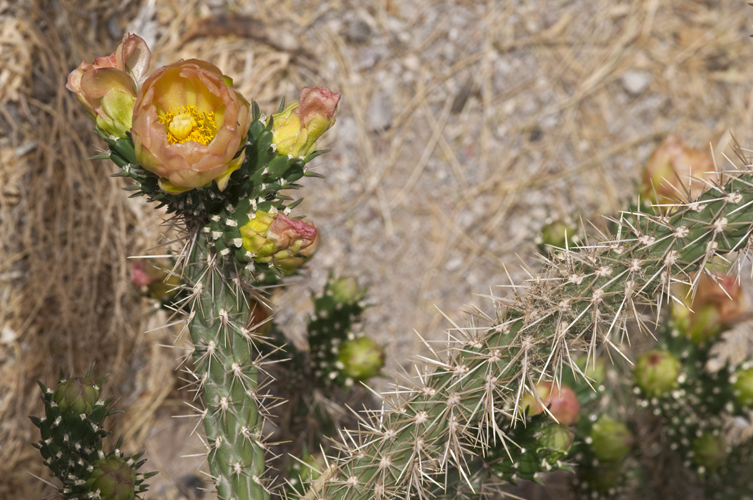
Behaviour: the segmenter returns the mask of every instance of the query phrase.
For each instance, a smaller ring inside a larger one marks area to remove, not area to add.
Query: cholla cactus
[[[615,233],[585,245],[554,252],[540,276],[511,299],[497,298],[498,309],[485,325],[459,330],[444,353],[435,352],[427,367],[418,367],[419,379],[406,382],[385,398],[383,409],[363,417],[358,429],[343,431],[338,457],[330,460],[322,475],[294,488],[308,499],[452,498],[466,494],[491,494],[502,480],[537,479],[550,470],[569,468],[564,459],[570,451],[582,413],[563,381],[592,384],[599,375],[597,356],[603,349],[625,356],[618,347],[630,319],[648,331],[647,319],[638,313],[646,304],[658,309],[676,295],[675,282],[698,284],[697,275],[717,256],[745,249],[753,227],[753,176],[747,169],[724,174],[726,183],[705,182],[706,192],[691,203],[667,202],[655,213],[628,212],[615,221]],[[275,486],[269,464],[270,447],[264,426],[270,407],[278,403],[265,378],[269,363],[281,361],[251,311],[254,282],[280,277],[316,243],[317,228],[291,216],[297,203],[280,192],[300,187],[295,182],[309,174],[306,164],[317,156],[316,140],[334,123],[339,96],[326,89],[303,89],[300,102],[268,117],[232,88],[232,82],[211,64],[195,60],[179,62],[156,71],[143,82],[121,62],[133,40],[127,37],[108,68],[121,95],[116,113],[103,104],[104,115],[86,85],[75,89],[111,149],[107,156],[135,183],[130,189],[166,207],[184,227],[186,237],[181,259],[188,327],[193,346],[191,367],[208,451],[209,468],[218,496],[224,500],[269,499]],[[372,342],[360,341],[351,326],[362,308],[360,291],[352,282],[334,281],[316,301],[316,314],[310,325],[314,376],[325,384],[349,385],[373,373],[384,357]],[[590,446],[582,452],[600,460],[590,472],[612,477],[633,443],[630,428],[604,414],[593,422],[588,415]],[[728,449],[706,425],[695,423],[681,432],[698,434],[693,441],[683,435],[697,467],[720,470]],[[646,362],[652,373],[639,381],[658,414],[671,407],[674,386],[685,382],[664,372],[677,366],[662,356],[658,363]],[[123,478],[119,461],[106,461],[92,484],[114,471]],[[745,373],[738,374],[739,386],[730,395],[748,395]],[[132,83],[135,94],[123,91],[122,82]],[[369,366],[352,366],[356,359],[367,360]],[[123,132],[129,110],[132,126]],[[138,67],[149,54],[141,50]]]

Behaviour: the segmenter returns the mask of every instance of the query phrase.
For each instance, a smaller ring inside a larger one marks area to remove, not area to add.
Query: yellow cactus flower
[[[301,90],[299,102],[292,103],[281,112],[272,116],[273,122],[273,139],[279,154],[290,155],[296,157],[304,157],[316,149],[316,142],[335,122],[338,104],[341,96],[325,87],[305,87]]]
[[[191,59],[166,66],[155,71],[143,84],[134,107],[132,135],[136,157],[144,168],[160,177],[160,185],[165,192],[175,194],[216,182],[221,191],[226,188],[231,173],[239,168],[244,158],[244,152],[236,156],[244,143],[250,122],[249,102],[239,93],[232,88],[232,81],[215,66],[205,61]]]
[[[124,138],[131,127],[133,110],[138,90],[138,84],[148,69],[151,56],[150,51],[144,40],[135,35],[126,34],[115,52],[108,56],[96,57],[93,64],[82,62],[68,77],[66,88],[75,93],[81,104],[102,132],[114,138]]]

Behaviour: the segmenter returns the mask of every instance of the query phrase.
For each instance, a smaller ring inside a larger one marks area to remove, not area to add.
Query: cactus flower
[[[678,136],[670,135],[656,148],[649,158],[644,169],[640,190],[642,199],[653,204],[673,204],[689,195],[689,200],[694,200],[709,187],[704,181],[716,178],[714,161],[709,151],[688,147]]]
[[[635,382],[638,387],[649,397],[662,397],[678,385],[678,379],[681,369],[681,364],[672,354],[664,350],[654,349],[643,354],[639,357],[636,363],[634,372]]]
[[[258,209],[249,222],[240,228],[243,246],[246,250],[254,255],[254,260],[261,263],[273,262],[277,264],[286,259],[299,255],[302,250],[313,244],[317,235],[317,229],[313,226],[299,220],[291,219],[280,212],[274,215]]]
[[[161,188],[168,193],[175,194],[216,182],[220,190],[225,190],[231,173],[239,168],[244,158],[244,152],[237,154],[244,144],[250,121],[249,103],[243,96],[232,88],[232,81],[215,66],[205,61],[190,59],[157,69],[144,83],[134,106],[132,134],[136,158],[145,169],[159,176]]]
[[[291,275],[313,257],[317,251],[320,239],[320,233],[317,231],[316,235],[311,244],[301,249],[297,254],[274,260],[279,269],[286,275]]]
[[[524,395],[524,407],[528,408],[528,414],[533,416],[543,413],[545,406],[558,422],[565,425],[572,425],[577,421],[579,416],[580,406],[575,393],[571,388],[566,385],[562,384],[559,388],[551,382],[541,382],[535,385],[535,389],[538,395],[539,401],[531,394]]]
[[[95,465],[87,484],[93,492],[99,491],[99,498],[106,500],[132,500],[134,496],[136,476],[135,472],[132,467],[125,462],[122,458],[116,456],[112,456],[107,458],[99,460]]]
[[[591,446],[596,457],[603,462],[615,462],[620,460],[626,456],[630,451],[634,443],[634,436],[624,423],[617,421],[606,415],[602,415],[594,424],[590,434],[591,442]]]
[[[385,359],[385,353],[383,348],[375,341],[369,337],[364,336],[357,338],[347,340],[341,344],[338,359],[343,365],[342,371],[345,376],[350,377],[356,380],[365,380],[377,375],[384,365]]]
[[[693,295],[687,285],[679,285],[675,294],[682,302],[673,301],[672,316],[679,331],[697,343],[702,343],[716,336],[742,319],[748,307],[743,290],[735,277],[721,274],[711,276],[705,272],[697,280],[697,287]]]
[[[296,157],[304,157],[316,149],[316,141],[330,128],[334,125],[339,101],[341,96],[325,87],[305,87],[301,90],[299,102],[292,103],[281,112],[273,115],[273,140],[279,154],[290,155]]]
[[[133,110],[137,95],[138,85],[149,66],[151,53],[144,40],[135,35],[126,34],[115,52],[108,56],[96,57],[93,64],[83,62],[68,76],[66,88],[75,94],[82,105],[101,131],[110,136],[118,138],[124,137],[131,127]]]
[[[99,389],[87,377],[83,382],[80,378],[76,377],[62,382],[58,385],[52,397],[62,412],[71,412],[77,415],[90,415],[99,398]]]

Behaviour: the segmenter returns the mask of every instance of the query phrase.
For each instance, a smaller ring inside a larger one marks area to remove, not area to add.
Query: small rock
[[[369,102],[367,110],[367,115],[368,127],[370,131],[382,132],[390,128],[392,120],[392,104],[388,95],[381,92],[374,93]]]
[[[621,79],[623,87],[628,93],[634,96],[638,95],[645,91],[652,79],[651,75],[643,71],[629,70],[624,73]]]

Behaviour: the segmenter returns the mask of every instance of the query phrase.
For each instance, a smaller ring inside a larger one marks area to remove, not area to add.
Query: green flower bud
[[[694,454],[693,460],[697,465],[702,466],[710,470],[715,470],[722,466],[726,460],[726,446],[723,438],[709,433],[705,433],[694,441],[692,447]]]
[[[345,376],[350,377],[356,380],[365,380],[378,374],[381,369],[384,365],[385,355],[383,348],[376,342],[369,337],[364,336],[354,339],[347,340],[341,344],[339,355],[339,360],[343,365],[342,372]]]
[[[666,351],[655,349],[645,353],[638,358],[635,368],[634,375],[636,384],[648,397],[660,397],[666,394],[678,385],[678,379],[681,369],[681,364],[673,355]]]
[[[576,227],[567,220],[558,219],[548,223],[542,228],[540,237],[537,241],[541,250],[546,251],[551,247],[562,249],[569,248],[573,248],[579,240]]]
[[[135,493],[135,485],[136,475],[134,470],[120,457],[111,456],[96,463],[87,484],[93,492],[98,490],[101,500],[133,500]]]
[[[631,432],[624,423],[615,420],[608,416],[602,415],[593,426],[590,435],[592,448],[594,453],[599,460],[603,462],[615,462],[620,460],[626,456],[630,451],[634,442],[634,438]]]
[[[748,407],[753,407],[753,368],[746,369],[737,371],[734,376],[734,388],[736,400],[740,405]]]
[[[566,455],[573,443],[574,437],[574,431],[569,427],[564,425],[551,422],[544,424],[538,437],[538,442],[541,447],[550,450],[550,455],[548,458],[549,463],[553,463]]]
[[[351,303],[360,300],[363,295],[363,291],[360,287],[356,278],[354,277],[343,277],[332,283],[330,287],[333,298],[336,302],[344,304]]]
[[[99,388],[87,378],[83,381],[79,377],[71,378],[59,384],[53,395],[53,399],[58,405],[61,412],[71,412],[78,415],[83,414],[90,415],[99,398]]]

